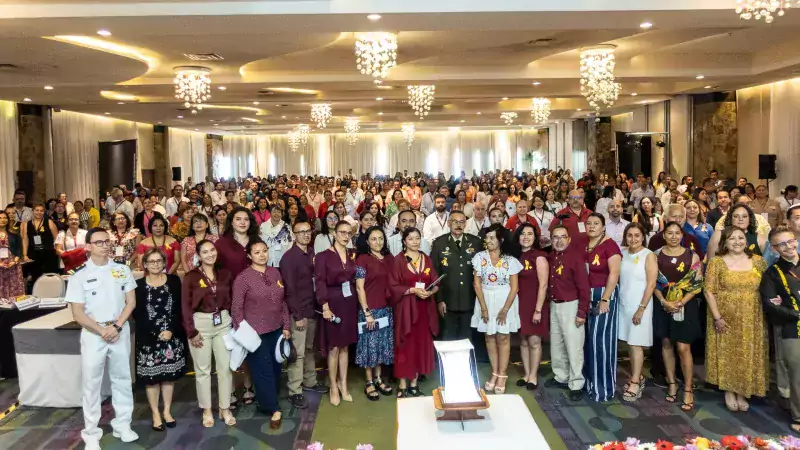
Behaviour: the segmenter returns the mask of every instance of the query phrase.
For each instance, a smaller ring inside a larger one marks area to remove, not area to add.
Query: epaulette
[[[67,275],[73,276],[71,275],[73,275],[82,269],[86,267],[86,264],[84,263],[68,271],[67,270]]]

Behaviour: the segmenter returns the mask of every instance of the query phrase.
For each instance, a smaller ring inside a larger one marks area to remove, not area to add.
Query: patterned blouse
[[[490,255],[488,251],[481,251],[474,256],[472,260],[472,264],[475,274],[479,276],[483,287],[490,287],[509,286],[511,275],[517,275],[523,268],[520,262],[512,256],[503,254],[497,264],[492,264]]]
[[[289,310],[284,298],[285,293],[281,275],[277,269],[268,266],[263,274],[251,266],[243,270],[234,280],[231,311],[234,327],[238,328],[240,323],[245,320],[257,333],[262,334],[268,333],[280,328],[290,330]]]
[[[109,231],[110,239],[112,243],[112,253],[114,262],[126,265],[130,267],[133,264],[134,260],[133,256],[136,250],[137,239],[140,234],[139,230],[136,228],[130,228],[120,236],[116,231]],[[122,252],[121,257],[118,249],[116,247],[122,247]]]

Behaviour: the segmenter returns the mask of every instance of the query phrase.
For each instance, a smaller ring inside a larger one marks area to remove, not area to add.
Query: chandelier
[[[550,115],[550,109],[551,101],[546,98],[537,97],[532,99],[531,113],[531,117],[535,124],[544,124],[548,119]]]
[[[791,8],[791,0],[782,1],[778,0],[737,0],[736,13],[744,20],[749,20],[754,17],[757,21],[764,17],[765,22],[769,23],[773,22],[774,18],[773,14],[777,12],[777,16],[784,16],[785,13],[784,8]]]
[[[292,130],[287,133],[288,140],[289,146],[292,152],[296,152],[300,145],[300,134],[297,130]]]
[[[416,115],[422,119],[429,114],[430,109],[434,99],[435,87],[434,85],[408,85],[409,102]]]
[[[615,81],[614,71],[615,67],[615,60],[614,51],[616,47],[612,45],[604,45],[581,50],[580,58],[581,92],[586,98],[591,106],[599,111],[602,104],[607,107],[612,106],[619,96],[621,85]]]
[[[331,105],[327,103],[322,103],[320,104],[312,104],[311,113],[311,120],[315,122],[316,126],[321,129],[325,128],[327,124],[332,118],[332,112]]]
[[[355,51],[357,66],[361,73],[367,75],[372,76],[376,83],[387,77],[389,69],[396,66],[397,48],[397,35],[390,33],[379,33],[367,33],[359,35],[355,43]]]
[[[402,124],[402,129],[404,140],[407,144],[409,148],[414,141],[415,137],[415,124],[407,122]]]
[[[296,131],[299,135],[300,143],[305,146],[308,142],[310,133],[310,126],[307,124],[301,124],[297,126]]]
[[[205,67],[193,66],[180,66],[174,68],[176,75],[173,81],[175,88],[175,98],[183,101],[186,108],[191,108],[192,114],[197,114],[198,110],[202,110],[202,103],[211,97],[210,93],[211,80],[209,74],[211,70]]]
[[[504,120],[505,124],[508,126],[512,125],[514,121],[518,116],[516,112],[502,112],[500,116],[502,120]]]
[[[344,129],[346,133],[346,138],[350,146],[354,146],[358,139],[359,125],[359,119],[355,117],[347,117],[345,122]]]

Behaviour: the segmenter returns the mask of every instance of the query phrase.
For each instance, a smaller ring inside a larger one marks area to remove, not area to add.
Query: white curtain
[[[135,122],[97,116],[62,110],[58,112],[52,112],[51,126],[52,130],[52,139],[53,185],[55,193],[65,192],[72,199],[96,198],[99,194],[98,157],[98,143],[119,140],[136,140],[139,136],[139,125]]]
[[[769,128],[769,152],[777,155],[777,179],[771,184],[772,188],[771,196],[777,196],[779,190],[790,184],[797,185],[800,178],[800,78],[772,83],[772,89],[770,105]]]
[[[168,128],[169,161],[170,167],[181,167],[182,171],[181,175],[182,177],[181,183],[185,183],[190,175],[195,183],[205,179],[206,175],[206,137],[204,133],[196,132],[173,128]]]
[[[0,201],[3,207],[12,201],[15,188],[16,171],[18,170],[19,156],[19,146],[17,116],[17,107],[14,102],[0,101],[0,175]]]

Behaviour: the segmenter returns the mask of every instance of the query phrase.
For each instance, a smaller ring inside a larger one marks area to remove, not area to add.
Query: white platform
[[[490,408],[478,413],[487,419],[463,422],[464,429],[461,422],[436,421],[437,410],[433,406],[433,397],[426,393],[426,397],[398,399],[398,429],[397,450],[441,449],[476,450],[499,449],[528,449],[545,450],[550,448],[521,397],[517,395],[489,395]]]

